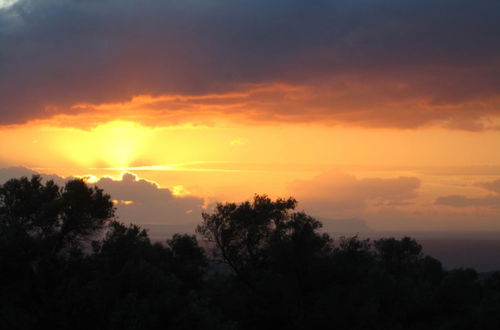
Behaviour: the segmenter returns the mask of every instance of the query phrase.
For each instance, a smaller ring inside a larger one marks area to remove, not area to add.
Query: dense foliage
[[[439,261],[423,254],[421,246],[411,238],[369,241],[352,237],[334,241],[326,234],[320,232],[321,223],[308,215],[294,211],[297,203],[294,199],[271,200],[265,196],[256,196],[252,202],[219,204],[212,213],[204,214],[197,230],[203,249],[194,235],[176,235],[162,243],[151,242],[146,231],[135,225],[127,226],[115,220],[111,198],[98,189],[89,187],[81,180],[69,181],[62,189],[52,182],[42,183],[40,177],[9,180],[0,189],[0,323],[3,329],[262,329],[270,328],[305,329],[333,328],[338,329],[500,329],[500,274],[479,275],[472,269],[444,270]]]

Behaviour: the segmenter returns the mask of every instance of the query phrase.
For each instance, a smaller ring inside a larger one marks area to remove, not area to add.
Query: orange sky
[[[243,201],[257,193],[298,198],[300,208],[324,219],[363,219],[370,228],[389,230],[500,230],[500,56],[498,4],[493,1],[343,1],[196,1],[116,0],[104,1],[0,0],[0,179],[35,173],[54,174],[59,182],[70,176],[87,176],[89,181],[111,191],[122,220],[149,223],[179,224],[199,221],[199,214],[216,201]]]
[[[81,128],[61,125],[61,117],[0,128],[0,139],[5,142],[0,160],[3,167],[26,166],[38,172],[63,176],[92,176],[94,181],[103,176],[109,176],[119,180],[123,172],[133,173],[139,177],[156,183],[159,187],[168,188],[177,195],[199,197],[205,200],[204,204],[216,201],[239,201],[250,198],[256,193],[265,193],[275,197],[292,195],[299,199],[301,207],[313,214],[326,218],[362,218],[373,228],[386,230],[407,229],[478,229],[500,229],[496,219],[500,214],[497,193],[478,185],[482,182],[493,182],[500,177],[500,153],[491,152],[500,144],[500,131],[474,132],[433,127],[414,129],[388,129],[325,125],[317,123],[249,124],[236,120],[230,121],[223,117],[213,117],[207,125],[185,123],[177,125],[150,126],[128,120],[114,120],[112,115],[108,120]],[[452,194],[475,200],[469,205],[441,205],[436,201]],[[93,117],[84,113],[63,120],[85,123]],[[483,199],[492,199],[492,203],[483,203]],[[404,178],[416,180],[405,184]]]

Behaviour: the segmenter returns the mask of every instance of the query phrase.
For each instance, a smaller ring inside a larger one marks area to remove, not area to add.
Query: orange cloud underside
[[[274,83],[250,85],[242,85],[234,91],[224,93],[188,95],[180,94],[148,95],[137,95],[128,100],[119,102],[98,104],[86,103],[76,103],[68,109],[52,106],[45,106],[48,118],[34,121],[42,124],[68,127],[91,128],[112,120],[130,121],[148,126],[167,126],[189,124],[214,126],[223,123],[238,123],[248,125],[294,123],[299,124],[307,123],[353,127],[401,128],[440,127],[474,131],[500,128],[500,116],[497,111],[500,100],[493,99],[458,102],[440,102],[412,93],[404,84],[395,82],[375,85],[355,83],[347,81],[341,84],[337,82],[330,85],[326,82],[316,85],[294,85]]]

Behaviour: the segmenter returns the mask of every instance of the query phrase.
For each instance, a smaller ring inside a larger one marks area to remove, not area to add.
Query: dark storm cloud
[[[318,118],[335,118],[341,122],[370,126],[411,127],[437,121],[456,128],[476,130],[484,127],[475,120],[500,114],[500,2],[491,0],[420,1],[380,0],[337,1],[275,0],[215,0],[211,1],[193,0],[87,0],[21,0],[13,6],[0,11],[0,124],[17,123],[62,112],[71,112],[71,105],[78,103],[100,103],[125,101],[138,94],[187,94],[192,95],[235,91],[253,84],[283,83],[304,86],[313,91],[307,101],[295,107],[278,103],[264,109],[264,117],[278,115],[303,120],[311,108]]]

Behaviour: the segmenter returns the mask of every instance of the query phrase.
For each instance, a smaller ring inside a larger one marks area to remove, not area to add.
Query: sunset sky
[[[293,196],[299,200],[299,209],[323,219],[358,219],[374,230],[500,230],[500,18],[500,1],[490,0],[317,0],[87,0],[0,0],[0,180],[39,172],[62,182],[69,177],[83,177],[113,195],[121,220],[149,224],[186,224],[200,221],[200,213],[218,201],[242,201],[264,193],[274,198]]]

